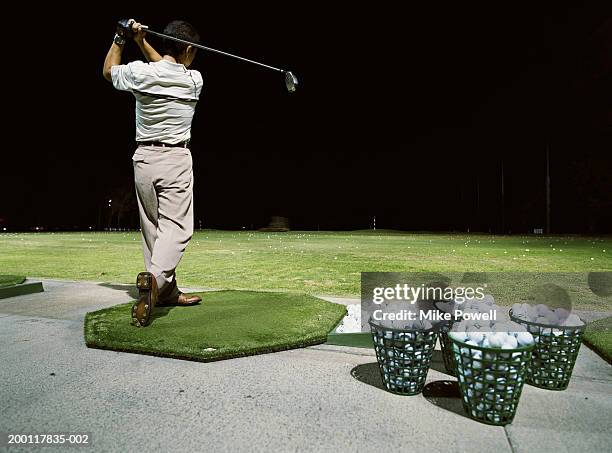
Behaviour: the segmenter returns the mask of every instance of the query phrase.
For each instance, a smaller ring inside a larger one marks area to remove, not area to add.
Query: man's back
[[[154,63],[144,63],[140,61],[135,61],[125,65],[112,66],[111,76],[113,84],[117,89],[132,92],[136,98],[136,140],[142,142],[161,142],[169,144],[174,144],[188,141],[191,137],[190,130],[196,104],[201,92],[203,84],[202,76],[198,71],[186,69],[183,64],[175,63],[163,59]]]

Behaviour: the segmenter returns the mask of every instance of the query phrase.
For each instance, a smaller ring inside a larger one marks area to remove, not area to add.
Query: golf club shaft
[[[198,44],[194,43],[178,38],[154,31],[145,26],[142,26],[143,30],[150,34],[185,44],[201,49],[237,59],[250,63],[258,65],[262,67],[285,73],[286,71],[275,67],[242,57],[212,48],[208,47]]]

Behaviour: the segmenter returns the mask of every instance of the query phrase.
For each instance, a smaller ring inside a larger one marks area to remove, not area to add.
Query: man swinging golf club
[[[136,136],[137,148],[133,156],[133,165],[142,236],[144,260],[147,271],[137,275],[138,300],[132,307],[132,321],[137,326],[148,326],[154,306],[169,305],[194,305],[201,301],[200,297],[187,295],[179,291],[176,282],[175,271],[193,234],[193,178],[191,153],[188,147],[192,120],[203,85],[202,75],[197,71],[187,69],[195,58],[196,49],[192,46],[172,40],[165,40],[163,57],[146,41],[144,27],[132,20],[119,21],[118,31],[104,61],[103,75],[116,89],[133,93],[136,99]],[[196,43],[200,38],[193,26],[183,21],[172,21],[163,32],[169,36]],[[148,62],[136,61],[121,65],[122,51],[126,40],[133,37]]]

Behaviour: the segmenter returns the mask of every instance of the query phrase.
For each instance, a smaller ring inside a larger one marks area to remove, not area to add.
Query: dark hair
[[[199,42],[200,37],[196,29],[192,25],[185,21],[180,20],[176,20],[169,23],[165,28],[163,33],[171,36],[192,42],[197,43]],[[169,55],[175,58],[179,57],[184,51],[188,45],[167,39],[164,39],[164,52]]]

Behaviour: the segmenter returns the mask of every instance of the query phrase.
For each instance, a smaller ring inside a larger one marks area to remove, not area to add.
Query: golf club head
[[[285,81],[286,87],[289,92],[295,92],[298,84],[298,80],[296,76],[289,71],[285,71]]]

